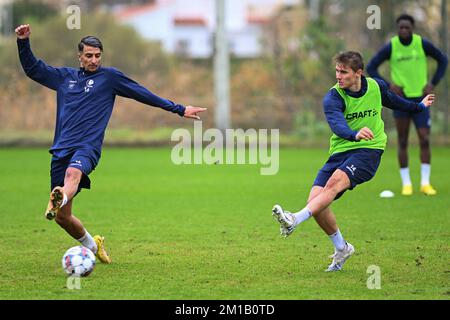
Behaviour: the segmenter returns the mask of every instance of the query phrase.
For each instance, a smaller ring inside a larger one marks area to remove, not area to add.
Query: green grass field
[[[400,183],[394,147],[387,150],[375,179],[349,192],[332,206],[343,234],[355,247],[357,252],[346,264],[343,272],[325,273],[333,249],[330,241],[312,219],[301,225],[289,239],[279,238],[278,224],[270,217],[273,203],[281,203],[288,211],[303,208],[314,176],[327,158],[326,150],[282,149],[280,153],[280,170],[276,176],[260,176],[258,165],[172,165],[170,158],[170,149],[105,149],[99,165],[91,176],[93,189],[77,195],[74,211],[92,234],[104,234],[113,265],[97,265],[91,276],[82,279],[80,290],[68,290],[60,261],[66,249],[77,244],[54,222],[47,221],[43,215],[48,200],[50,155],[44,149],[0,149],[0,226],[0,299],[296,299],[450,299],[450,193],[449,148],[434,148],[432,181],[439,193],[434,198],[418,194],[419,164],[417,149],[411,151],[411,172],[416,194],[408,198],[398,195]],[[367,289],[368,269],[373,264],[381,269],[381,289]],[[378,194],[387,188],[397,193],[393,199],[381,199]]]

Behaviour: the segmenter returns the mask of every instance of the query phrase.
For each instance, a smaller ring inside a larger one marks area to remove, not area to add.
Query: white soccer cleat
[[[351,257],[354,254],[355,250],[353,246],[349,243],[346,242],[346,247],[342,250],[336,250],[334,255],[333,256],[333,261],[325,271],[327,272],[338,271],[342,270],[343,266],[347,259]]]
[[[280,205],[275,205],[272,210],[272,216],[274,216],[280,224],[280,235],[286,238],[287,237],[295,230],[295,216],[291,213],[288,211],[284,211]]]

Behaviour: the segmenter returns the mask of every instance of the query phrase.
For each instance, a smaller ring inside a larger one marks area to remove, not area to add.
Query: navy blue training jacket
[[[82,68],[54,67],[48,65],[35,57],[31,49],[29,39],[17,39],[20,62],[27,76],[37,82],[57,92],[57,110],[56,125],[53,143],[49,153],[59,156],[63,156],[75,150],[84,150],[96,164],[100,158],[106,128],[113,110],[116,95],[134,99],[142,103],[164,109],[183,116],[185,111],[185,107],[163,98],[157,96],[116,69],[108,67],[102,67],[91,73]]]

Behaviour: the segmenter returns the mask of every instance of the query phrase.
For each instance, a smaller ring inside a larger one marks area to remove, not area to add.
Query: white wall
[[[171,6],[163,6],[158,10],[150,11],[124,19],[125,24],[131,25],[145,38],[154,41],[158,41],[162,43],[164,50],[172,52],[174,48],[172,47],[174,34],[173,35],[172,14],[174,8]]]
[[[134,26],[143,37],[155,41],[160,41],[166,51],[174,53],[179,40],[186,40],[188,44],[188,50],[191,57],[202,58],[210,57],[213,52],[213,37],[216,23],[215,18],[215,0],[160,0],[159,7],[155,10],[124,19],[127,24]],[[277,5],[302,2],[300,0],[226,0],[226,24],[232,49],[237,56],[246,57],[257,57],[262,51],[260,42],[262,34],[260,25],[248,24],[247,18],[247,7],[251,5],[259,7],[258,12],[268,13]],[[194,18],[201,18],[205,20],[207,26],[194,26],[174,25],[175,17]]]
[[[243,58],[249,58],[258,57],[262,52],[261,40],[262,34],[262,30],[258,26],[254,25],[250,25],[243,29],[238,32],[230,33],[229,36],[230,49],[230,53],[236,56]]]
[[[211,57],[213,52],[212,48],[212,40],[211,38],[212,34],[203,26],[176,26],[173,46],[175,48],[178,41],[182,40],[186,41],[188,45],[187,50],[189,52],[189,56],[195,58],[206,58]]]

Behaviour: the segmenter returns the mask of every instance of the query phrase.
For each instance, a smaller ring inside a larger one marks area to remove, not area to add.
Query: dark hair
[[[407,20],[411,22],[413,26],[415,25],[415,21],[413,17],[411,15],[405,14],[401,14],[396,20],[397,25],[401,20]]]
[[[103,50],[103,46],[101,42],[97,37],[91,36],[85,36],[87,37],[83,37],[78,45],[78,48],[79,52],[83,52],[84,46],[86,45],[92,47],[99,48],[102,52]]]
[[[363,59],[360,53],[352,51],[348,51],[346,52],[342,52],[338,54],[334,57],[335,62],[338,64],[342,64],[347,67],[349,67],[355,72],[359,70],[359,69],[364,70],[364,64]]]

